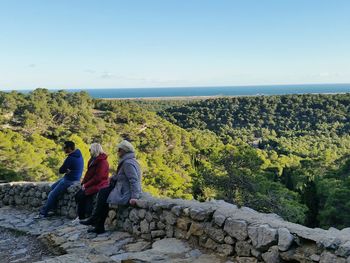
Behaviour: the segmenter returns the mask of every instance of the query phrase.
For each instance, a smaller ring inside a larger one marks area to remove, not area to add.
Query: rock
[[[339,238],[335,237],[328,237],[326,238],[325,238],[318,240],[317,244],[320,248],[324,248],[328,249],[335,250],[338,248],[341,243],[341,240]]]
[[[169,225],[174,225],[176,223],[177,219],[174,215],[174,214],[168,211],[163,211],[163,216],[165,220],[165,222]]]
[[[142,220],[140,224],[141,233],[146,234],[150,232],[150,226],[147,220]]]
[[[138,212],[138,216],[140,219],[144,219],[146,214],[146,210],[144,209],[140,209]]]
[[[150,229],[151,231],[156,230],[156,226],[157,228],[156,223],[157,222],[152,221],[151,223],[150,221]]]
[[[152,238],[164,237],[166,234],[167,233],[163,230],[154,230],[156,231],[151,231],[151,234]]]
[[[235,247],[236,252],[238,256],[242,256],[249,257],[251,252],[250,253],[252,246],[248,242],[244,241],[237,241]]]
[[[310,258],[312,261],[319,262],[320,260],[320,256],[316,254],[314,254],[310,256]]]
[[[336,252],[336,255],[343,257],[347,257],[350,256],[350,241],[348,241],[340,245]]]
[[[221,244],[217,246],[217,251],[225,256],[228,256],[233,254],[234,250],[232,245],[225,244]]]
[[[149,206],[148,202],[145,200],[140,199],[136,200],[136,206],[140,208],[147,209]]]
[[[138,213],[136,209],[132,209],[129,214],[129,219],[133,222],[138,222],[139,220],[139,218]]]
[[[271,246],[268,251],[262,254],[262,258],[263,258],[265,262],[274,263],[280,263],[281,261],[279,254],[278,246]]]
[[[203,221],[209,217],[210,212],[206,210],[199,208],[191,208],[190,211],[190,217],[195,220],[199,221]]]
[[[224,243],[224,241],[225,235],[223,230],[221,229],[215,228],[211,226],[208,226],[205,228],[205,232],[210,238],[219,243]]]
[[[256,263],[259,261],[255,258],[251,257],[236,257],[236,262],[239,263]]]
[[[149,222],[151,222],[153,219],[152,213],[148,211],[147,213],[146,211],[145,219]]]
[[[147,241],[151,241],[152,239],[152,237],[150,233],[146,233],[148,234],[141,234],[141,238],[147,240]]]
[[[142,234],[141,233],[139,225],[133,225],[132,228],[132,232],[133,234],[138,236],[138,235]]]
[[[163,222],[159,221],[158,223],[157,221],[157,225],[158,229],[161,229],[162,230],[166,228],[166,226]]]
[[[68,217],[72,219],[75,218],[76,218],[77,214],[76,209],[75,208],[71,208],[70,210],[69,208]]]
[[[287,228],[279,228],[278,231],[278,247],[280,251],[287,251],[293,243],[294,237],[289,231]]]
[[[214,217],[213,215],[214,222],[217,226],[222,227],[226,219],[226,217],[220,214],[214,214]]]
[[[252,226],[248,227],[248,234],[251,240],[253,245],[257,250],[262,251],[267,251],[269,247],[275,244],[277,244],[277,230],[272,228],[267,225],[262,225],[260,226]]]
[[[227,218],[225,222],[224,229],[230,236],[237,239],[238,240],[244,240],[246,239],[248,235],[247,228],[247,224],[245,221],[241,220],[235,220],[231,218]]]
[[[177,227],[178,228],[185,231],[188,231],[189,227],[191,223],[191,221],[187,218],[178,218],[177,221],[176,225]]]
[[[196,236],[200,236],[203,235],[204,231],[204,225],[202,223],[192,222],[190,226],[190,228],[187,234],[187,238],[188,237],[192,235]]]
[[[122,227],[125,231],[130,232],[131,232],[133,228],[132,227],[132,222],[128,219],[126,219],[123,223],[123,227]]]
[[[183,212],[185,216],[189,216],[190,214],[190,209],[187,207],[183,209]]]
[[[159,203],[154,203],[151,208],[153,209],[151,210],[157,213],[160,213],[162,210],[163,209],[161,204]]]
[[[79,233],[75,233],[75,234],[69,236],[67,240],[70,241],[75,241],[79,239]]]
[[[115,218],[117,214],[115,210],[110,209],[108,213],[108,217],[112,219],[114,219]]]
[[[217,255],[212,255],[204,254],[195,259],[189,262],[194,263],[208,263],[219,262],[221,261],[218,257]],[[173,261],[172,263],[178,263],[177,261]]]
[[[322,253],[320,257],[320,261],[318,262],[323,263],[346,263],[346,259],[338,257],[335,255],[329,252],[326,251]]]
[[[139,242],[127,244],[123,247],[125,251],[130,252],[137,252],[145,250],[151,248],[152,244],[150,242],[146,241],[139,241]]]
[[[175,206],[171,208],[171,212],[177,216],[179,217],[181,215],[182,207],[180,206]]]
[[[184,231],[180,229],[176,228],[175,228],[174,232],[174,236],[179,239],[187,239],[187,233]]]
[[[109,257],[102,255],[97,255],[91,254],[87,256],[87,260],[88,258],[89,262],[94,263],[113,263],[114,261]]]
[[[185,254],[185,253],[190,251],[191,249],[191,247],[189,245],[182,241],[174,238],[167,238],[160,240],[153,243],[152,246],[152,250],[156,251],[160,253],[175,254]]]
[[[204,247],[209,249],[216,250],[216,249],[218,245],[215,241],[209,238],[208,238],[205,243],[204,246]]]
[[[226,244],[230,244],[231,245],[235,244],[235,240],[231,237],[230,236],[226,236],[224,239],[224,241]]]
[[[172,226],[168,226],[170,225],[166,226],[165,231],[166,229],[166,235],[168,238],[172,238],[174,235],[174,227]]]
[[[29,251],[25,248],[21,248],[23,249],[19,249],[12,252],[12,255],[15,256],[22,254],[28,253],[26,252]]]
[[[252,257],[253,256],[258,259],[260,259],[262,254],[261,252],[253,248],[251,250]]]

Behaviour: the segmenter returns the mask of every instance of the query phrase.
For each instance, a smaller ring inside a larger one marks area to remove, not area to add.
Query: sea
[[[202,87],[186,87],[142,88],[113,88],[75,89],[64,89],[69,92],[86,91],[91,96],[95,98],[120,99],[164,98],[190,97],[237,96],[271,95],[298,94],[322,94],[326,93],[330,94],[341,93],[350,93],[350,84],[322,84],[272,85],[240,86],[224,86]],[[32,90],[17,90],[20,92],[27,93]],[[51,91],[56,91],[60,89],[50,90]]]

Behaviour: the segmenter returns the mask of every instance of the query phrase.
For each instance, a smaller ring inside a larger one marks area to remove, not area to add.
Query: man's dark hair
[[[72,141],[65,141],[64,144],[64,148],[68,148],[72,150],[75,150],[75,143]]]

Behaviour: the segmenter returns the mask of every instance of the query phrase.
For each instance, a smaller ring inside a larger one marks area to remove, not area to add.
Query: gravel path
[[[30,263],[50,258],[51,254],[46,248],[37,238],[29,235],[26,235],[20,232],[5,229],[0,227],[0,263],[15,263],[17,262]]]

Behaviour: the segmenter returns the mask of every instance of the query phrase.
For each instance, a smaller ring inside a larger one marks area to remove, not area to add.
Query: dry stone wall
[[[203,203],[178,199],[160,199],[144,194],[134,207],[115,207],[110,209],[106,224],[111,229],[121,229],[148,240],[156,240],[165,237],[183,239],[195,245],[226,255],[235,262],[333,262],[350,263],[350,229],[337,230],[332,228],[328,230],[307,228],[303,226],[285,221],[275,214],[264,214],[245,207],[240,208],[222,201],[215,201]],[[50,187],[48,183],[11,183],[7,184],[0,184],[0,206],[10,205],[36,209],[45,201]],[[74,198],[74,193],[78,190],[79,186],[72,186],[63,197],[58,207],[58,213],[72,218],[76,216]]]
[[[12,183],[6,183],[0,184],[0,207],[5,206],[12,206],[21,207],[33,210],[39,210],[46,200],[51,188],[52,183],[43,182],[39,183],[27,182],[14,182]],[[57,207],[56,211],[58,215],[66,216],[70,218],[76,218],[76,204],[74,198],[75,193],[79,190],[80,186],[78,185],[72,185],[62,197],[59,201]]]

